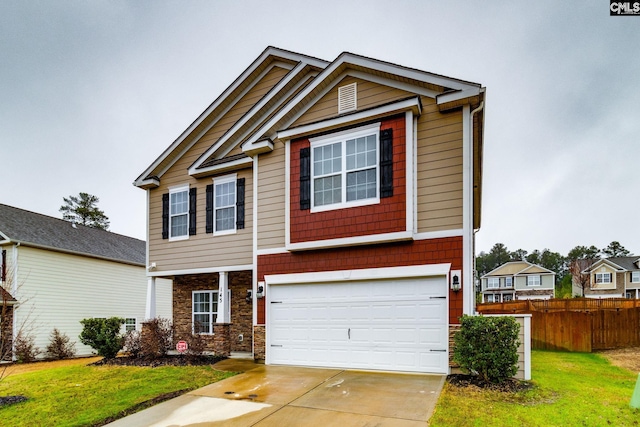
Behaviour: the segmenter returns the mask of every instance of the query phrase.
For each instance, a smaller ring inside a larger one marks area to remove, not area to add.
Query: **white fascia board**
[[[512,276],[515,274],[505,274],[507,275],[501,274],[495,275],[494,273],[498,270],[502,269],[505,266],[511,264],[518,263],[522,263],[530,265],[533,265],[528,262],[523,260],[524,261],[510,261],[503,264],[499,266],[482,276],[481,277],[481,278],[485,278],[491,276]],[[519,272],[522,271],[521,269]],[[524,267],[527,268],[529,267]]]
[[[157,271],[147,272],[147,277],[154,277],[175,276],[193,274],[198,274],[215,273],[237,271],[253,270],[254,266],[253,264],[249,264],[245,265],[238,265],[215,267],[199,268],[191,269],[177,270]]]
[[[616,270],[624,270],[623,268],[607,259],[600,259],[595,262],[588,268],[580,272],[583,274],[593,272],[595,269],[603,264],[607,264],[610,267]]]
[[[440,92],[419,86],[413,85],[409,83],[371,74],[357,70],[348,70],[345,74],[345,76],[349,76],[372,82],[378,84],[391,87],[425,96],[431,98],[436,99]],[[340,78],[335,80],[342,80]]]
[[[273,142],[268,138],[267,138],[251,143],[247,143],[243,144],[241,148],[243,152],[249,156],[253,157],[257,155],[273,151],[274,147]]]
[[[443,238],[456,237],[463,237],[463,229],[450,229],[452,230],[447,230],[428,232],[414,233],[414,240],[423,240]]]
[[[440,105],[480,95],[481,91],[481,87],[472,87],[472,88],[439,94],[436,96],[437,104]]]
[[[409,266],[377,268],[348,270],[340,270],[323,272],[301,273],[270,275],[265,275],[265,284],[270,285],[300,284],[307,283],[323,283],[353,281],[367,281],[393,279],[430,277],[439,276],[448,276],[451,267],[451,263],[442,263],[440,264],[432,264]]]
[[[375,243],[382,243],[413,240],[413,233],[410,231],[403,231],[401,232],[386,233],[352,237],[342,238],[321,240],[297,243],[291,243],[287,241],[286,249],[290,251],[299,251],[320,249],[333,248],[347,246],[352,246],[365,245]]]
[[[409,99],[358,112],[353,114],[346,115],[323,121],[297,127],[277,132],[277,138],[281,140],[286,140],[302,136],[325,129],[343,126],[362,121],[368,118],[385,115],[397,112],[404,112],[410,110],[416,115],[420,115],[422,110],[419,97],[415,97]]]
[[[253,165],[253,159],[249,157],[239,159],[219,164],[206,168],[199,169],[194,173],[190,173],[190,176],[197,178],[208,175],[214,173],[220,173],[228,171],[235,170],[245,167],[249,167]]]
[[[535,267],[539,268],[543,270],[548,274],[550,273],[555,274],[554,272],[541,266],[536,264],[532,264],[514,275],[536,274],[534,273],[542,274],[546,274],[542,272],[528,273],[527,271]]]
[[[158,179],[154,178],[148,178],[150,179],[145,179],[133,182],[133,185],[145,190],[158,187],[160,185],[160,181]]]
[[[188,169],[190,175],[196,175],[198,167],[208,159],[212,155],[226,142],[259,111],[279,93],[282,88],[286,85],[304,69],[308,65],[305,63],[300,63],[295,67],[269,91],[269,93],[265,96],[237,121],[234,124],[218,141],[202,154]],[[255,80],[260,81],[264,74],[276,66],[284,67],[287,64],[275,63],[264,71],[265,72]],[[211,128],[208,126],[206,132]]]

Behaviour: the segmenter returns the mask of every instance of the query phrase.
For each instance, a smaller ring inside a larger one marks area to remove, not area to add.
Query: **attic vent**
[[[338,112],[339,114],[357,109],[357,94],[356,83],[354,83],[344,86],[338,88]]]

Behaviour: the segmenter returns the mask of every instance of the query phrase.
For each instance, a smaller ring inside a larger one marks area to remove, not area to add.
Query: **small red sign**
[[[183,353],[188,349],[188,345],[186,341],[180,340],[176,345],[176,350],[181,353]]]

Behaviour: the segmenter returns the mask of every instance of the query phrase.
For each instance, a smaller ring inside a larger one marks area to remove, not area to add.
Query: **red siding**
[[[258,256],[258,280],[263,281],[265,275],[329,271],[402,266],[444,263],[451,263],[451,270],[462,270],[462,237],[447,238],[391,243],[372,246],[357,246],[317,251],[308,251]],[[459,318],[462,314],[462,290],[456,293],[449,291],[450,308],[449,313],[449,322],[455,324],[459,323]],[[258,303],[258,324],[264,324],[265,320],[264,299],[260,299]]]
[[[381,121],[381,130],[393,128],[393,152],[394,162],[393,166],[394,188],[393,197],[381,199],[379,204],[320,212],[312,213],[308,210],[301,210],[299,198],[300,188],[299,176],[300,170],[300,149],[310,146],[309,139],[296,140],[291,143],[291,168],[290,183],[291,199],[290,234],[292,243],[396,232],[406,230],[406,142],[405,118],[401,116]]]

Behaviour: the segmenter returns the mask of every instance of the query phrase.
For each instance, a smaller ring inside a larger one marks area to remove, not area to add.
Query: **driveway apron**
[[[214,366],[219,369],[245,371],[238,375],[209,385],[153,407],[111,423],[110,427],[151,426],[157,427],[178,426],[255,426],[259,427],[316,426],[396,426],[400,427],[425,426],[433,412],[445,380],[445,375],[403,374],[294,367],[290,366],[256,365],[250,362],[236,362],[230,360]]]

